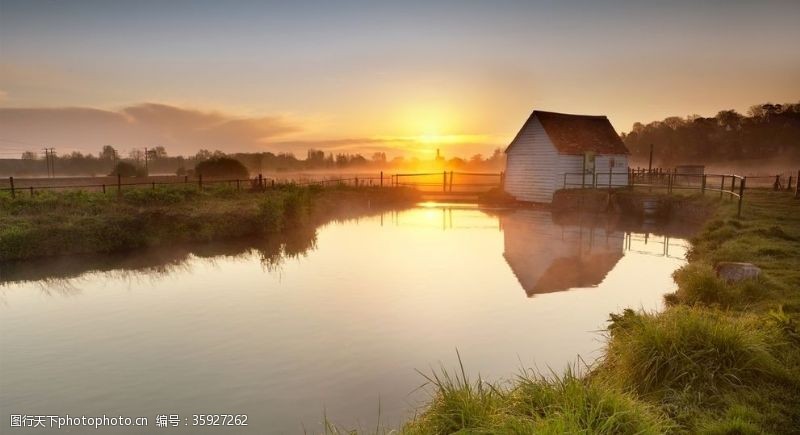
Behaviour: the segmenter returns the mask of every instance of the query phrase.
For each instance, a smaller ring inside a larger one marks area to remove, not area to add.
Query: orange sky
[[[608,115],[618,131],[629,131],[634,121],[647,122],[673,115],[710,115],[729,107],[744,112],[752,103],[800,101],[800,2],[675,2],[642,6],[625,2],[529,2],[473,3],[444,1],[383,4],[356,2],[325,2],[279,3],[239,1],[225,4],[214,2],[37,2],[2,0],[0,14],[0,158],[16,155],[20,149],[53,146],[64,152],[75,150],[96,152],[104,143],[125,149],[163,144],[173,154],[187,154],[203,148],[231,151],[289,151],[303,156],[309,147],[348,152],[430,155],[439,147],[444,154],[467,156],[508,144],[532,109]]]

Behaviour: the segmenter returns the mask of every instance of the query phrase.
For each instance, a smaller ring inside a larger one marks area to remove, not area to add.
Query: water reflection
[[[73,293],[77,290],[69,283],[85,274],[102,273],[107,277],[114,279],[119,278],[146,277],[155,279],[182,271],[188,271],[192,259],[203,259],[212,263],[226,258],[243,260],[256,257],[266,271],[277,271],[284,261],[304,254],[316,246],[316,227],[302,227],[264,238],[192,244],[104,254],[65,256],[24,261],[17,261],[0,263],[0,287],[15,283],[38,282],[44,290],[62,294]]]
[[[592,216],[553,216],[539,210],[493,210],[472,206],[431,204],[402,211],[346,212],[282,237],[178,247],[106,256],[66,258],[2,266],[2,294],[0,312],[0,425],[8,425],[7,415],[18,412],[84,415],[120,414],[154,416],[158,413],[238,412],[250,415],[251,427],[226,429],[224,433],[323,433],[323,413],[344,426],[376,427],[378,397],[383,424],[398,425],[426,398],[418,372],[441,360],[450,368],[458,348],[470,372],[494,380],[513,375],[522,365],[559,370],[580,356],[591,362],[604,346],[596,331],[603,328],[609,313],[629,307],[653,310],[662,307],[662,294],[675,289],[670,274],[682,265],[687,243],[663,229]],[[121,428],[108,433],[144,433]],[[193,433],[190,428],[175,428],[174,433]],[[80,295],[76,297],[48,297],[56,294]]]
[[[666,233],[679,225],[658,228],[649,223],[639,223],[634,221],[621,221],[613,216],[581,215],[567,215],[554,219],[550,212],[535,210],[518,210],[502,214],[499,218],[503,230],[504,250],[503,255],[514,274],[529,297],[541,294],[568,290],[574,288],[595,287],[601,283],[628,250],[650,255],[660,255],[683,259],[685,252],[685,242],[671,239]],[[631,228],[641,230],[643,224],[650,230],[660,230],[661,234],[632,232]],[[674,252],[672,256],[669,251],[671,244]],[[658,251],[652,250],[657,245]]]

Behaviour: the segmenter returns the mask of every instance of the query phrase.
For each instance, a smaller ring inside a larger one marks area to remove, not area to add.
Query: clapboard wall
[[[556,187],[555,179],[559,170],[560,157],[541,124],[538,120],[533,119],[517,137],[507,152],[507,165],[505,175],[505,191],[518,200],[532,202],[550,202]]]

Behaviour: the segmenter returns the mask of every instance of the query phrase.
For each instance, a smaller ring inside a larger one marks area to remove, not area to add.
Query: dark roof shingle
[[[596,116],[567,114],[534,110],[520,131],[506,150],[506,152],[512,147],[522,133],[535,119],[539,121],[550,139],[560,154],[575,154],[579,155],[589,151],[599,154],[629,154],[628,150],[606,116]]]

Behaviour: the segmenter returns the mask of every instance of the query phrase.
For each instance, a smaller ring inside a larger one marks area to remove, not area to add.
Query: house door
[[[595,153],[591,151],[584,152],[583,170],[584,176],[584,185],[588,186],[592,186],[594,182],[595,166]]]

